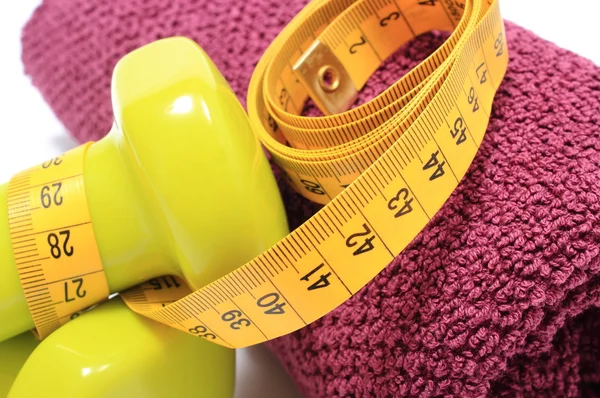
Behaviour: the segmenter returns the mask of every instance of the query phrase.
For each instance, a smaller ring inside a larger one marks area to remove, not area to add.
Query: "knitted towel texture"
[[[474,396],[600,396],[600,127],[600,69],[588,61],[543,40],[519,26],[506,22],[510,61],[507,74],[497,94],[487,134],[475,160],[461,184],[434,219],[396,259],[356,295],[327,316],[301,330],[267,343],[307,397]],[[307,0],[287,0],[284,5],[274,0],[45,0],[23,30],[23,58],[26,73],[70,132],[82,141],[103,137],[111,126],[110,79],[115,62],[129,51],[161,37],[184,35],[197,41],[215,61],[244,105],[251,71],[270,41],[303,6]],[[370,99],[409,70],[441,44],[448,35],[434,32],[418,38],[392,56],[369,82],[358,101]],[[285,183],[277,167],[273,166],[286,206],[291,228],[295,228],[320,208],[295,194]],[[309,105],[307,114],[316,113]]]

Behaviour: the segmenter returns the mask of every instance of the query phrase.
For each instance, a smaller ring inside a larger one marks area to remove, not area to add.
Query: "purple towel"
[[[600,69],[590,62],[541,39],[521,27],[506,22],[510,62],[507,75],[495,99],[492,118],[484,142],[470,170],[445,206],[404,252],[358,294],[324,318],[295,333],[268,343],[301,389],[309,397],[368,396],[600,396],[600,127]],[[101,0],[45,0],[25,27],[23,35],[23,59],[27,73],[69,131],[82,141],[102,137],[111,126],[110,78],[115,62],[129,51],[163,36],[184,35],[196,40],[214,60],[244,104],[252,69],[271,40],[307,1],[291,0],[284,4],[273,0]],[[397,52],[374,76],[360,97],[363,101],[380,92],[437,47],[447,36],[437,33],[424,35]],[[297,196],[285,183],[274,165],[292,229],[308,218],[318,207]]]

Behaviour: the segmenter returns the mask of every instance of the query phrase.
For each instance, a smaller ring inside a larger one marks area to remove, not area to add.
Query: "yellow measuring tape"
[[[463,3],[451,0],[315,0],[302,10],[270,45],[257,66],[250,83],[247,105],[252,129],[286,174],[291,185],[309,200],[326,205],[316,215],[260,256],[193,293],[173,276],[151,281],[120,294],[133,311],[182,331],[233,348],[256,344],[297,330],[332,311],[371,280],[405,248],[444,204],[468,169],[485,134],[490,115],[493,98],[507,68],[508,56],[498,1],[468,0]],[[436,52],[374,99],[349,111],[361,88],[385,59],[413,37],[435,29],[454,32]],[[309,96],[326,116],[311,119],[300,115]],[[85,273],[79,268],[64,277],[63,283]],[[156,283],[167,283],[172,289],[154,289]],[[57,237],[63,254],[69,248]],[[105,288],[95,297],[106,296]]]
[[[83,183],[83,157],[90,143],[75,149],[15,175],[8,184],[7,195],[9,218],[9,229],[15,261],[28,306],[36,327],[34,331],[39,338],[44,338],[57,328],[77,316],[79,312],[107,298],[109,291],[91,221]]]

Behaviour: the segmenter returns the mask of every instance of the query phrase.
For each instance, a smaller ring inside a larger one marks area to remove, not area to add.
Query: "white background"
[[[60,154],[76,145],[24,74],[21,62],[20,30],[41,0],[0,0],[0,184],[6,182],[12,174],[39,162]],[[592,60],[600,66],[600,46],[598,42],[598,19],[600,4],[590,0],[572,0],[568,2],[545,0],[501,0],[502,17],[533,31],[542,37]],[[274,367],[274,360],[263,350],[256,348],[240,355],[237,397],[271,396],[290,397],[290,382],[281,371]]]

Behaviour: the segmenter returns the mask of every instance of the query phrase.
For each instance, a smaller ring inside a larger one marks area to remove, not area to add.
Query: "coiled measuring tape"
[[[133,311],[167,325],[227,347],[236,348],[255,344],[296,331],[332,311],[363,287],[397,256],[436,214],[464,176],[480,145],[489,121],[493,97],[504,76],[508,60],[503,23],[497,0],[358,0],[316,0],[308,4],[275,39],[256,66],[249,88],[247,106],[252,128],[297,191],[310,200],[327,205],[276,245],[241,267],[194,292],[175,279],[165,279],[173,289],[153,289],[154,280],[120,294]],[[383,61],[405,43],[431,29],[454,32],[437,51],[376,98],[349,111],[361,88]],[[300,115],[309,96],[326,116],[311,118]]]

